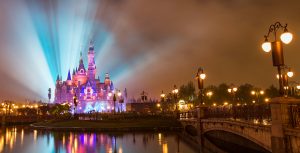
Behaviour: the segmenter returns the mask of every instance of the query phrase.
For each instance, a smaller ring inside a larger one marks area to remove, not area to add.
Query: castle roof
[[[79,70],[83,69],[85,73],[86,69],[85,69],[82,57],[82,52],[81,54],[81,58],[79,64],[78,70],[81,71]]]
[[[71,80],[71,76],[70,71],[69,69],[68,74],[67,80]]]

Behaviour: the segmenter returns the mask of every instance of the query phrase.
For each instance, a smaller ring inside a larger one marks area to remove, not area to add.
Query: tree
[[[39,109],[41,114],[44,115],[48,115],[46,114],[50,111],[50,107],[47,105],[43,106],[40,106]]]
[[[280,96],[279,95],[279,90],[273,85],[272,85],[268,88],[267,88],[265,92],[267,97],[272,98]]]
[[[53,115],[57,115],[57,116],[70,113],[70,106],[67,104],[61,105],[63,104],[57,104],[55,105],[50,109],[50,113]]]
[[[184,100],[186,101],[190,101],[190,102],[195,100],[196,95],[195,92],[195,87],[192,81],[190,81],[186,84],[188,85],[184,85],[180,86],[179,91],[179,98]]]
[[[223,83],[219,85],[214,96],[216,97],[216,100],[217,104],[223,104],[224,101],[227,101],[231,99],[231,97],[229,93],[228,92],[229,85],[228,85],[224,83]]]
[[[255,89],[254,88],[253,85],[246,83],[247,84],[240,85],[236,93],[237,102],[242,103],[251,103],[254,97],[253,96],[252,94],[251,96],[251,91]]]
[[[207,86],[204,90],[204,96],[203,94],[204,98],[204,103],[205,101],[206,105],[214,105],[212,104],[218,101],[217,97],[218,99],[218,96],[216,96],[218,92],[217,89],[218,91],[218,87],[213,85],[209,85],[211,86]]]

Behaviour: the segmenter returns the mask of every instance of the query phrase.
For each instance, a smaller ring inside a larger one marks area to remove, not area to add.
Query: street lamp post
[[[199,93],[200,105],[203,105],[204,104],[203,97],[204,80],[206,78],[206,74],[204,72],[203,68],[199,67],[197,72],[196,77],[198,84]]]
[[[233,88],[228,88],[228,93],[231,94],[232,94],[232,102],[234,105],[235,101],[235,95],[238,89],[237,87],[231,87]]]
[[[174,87],[172,91],[174,97],[174,101],[176,113],[178,111],[177,102],[177,98],[179,90],[178,89],[175,84]]]
[[[259,97],[260,95],[264,95],[264,91],[262,90],[258,91],[260,90],[252,90],[251,93],[251,95],[255,96],[257,100],[257,103],[259,103]]]
[[[282,73],[282,68],[284,65],[284,61],[283,48],[282,43],[287,44],[289,44],[292,40],[293,36],[287,29],[287,24],[283,25],[279,22],[275,22],[277,23],[271,25],[267,34],[267,35],[263,36],[265,37],[265,41],[262,45],[262,49],[266,52],[270,52],[272,49],[272,56],[273,66],[276,67],[277,67],[279,78],[279,92],[280,96],[283,96],[284,94],[284,85]],[[280,37],[280,40],[278,40],[277,32],[279,29],[283,29],[283,32]],[[268,39],[271,33],[275,34],[274,35],[274,40],[273,42],[269,42]]]
[[[290,86],[289,85],[289,78],[292,78],[294,75],[293,71],[291,71],[291,68],[286,66],[284,66],[283,68],[282,66],[283,72],[283,74],[282,78],[283,76],[284,95],[287,96],[289,95]],[[279,78],[279,74],[278,77],[276,78]]]
[[[160,96],[161,98],[161,102],[164,102],[165,98],[166,95],[165,95],[163,91],[162,92]]]
[[[212,91],[208,91],[206,94],[206,95],[208,98],[211,103],[211,98],[213,94],[213,92]]]
[[[121,110],[119,106],[118,108],[118,112],[122,112],[122,108],[124,107],[122,107],[124,100],[122,97],[122,92],[119,90],[117,94],[119,99],[119,104],[121,104]]]

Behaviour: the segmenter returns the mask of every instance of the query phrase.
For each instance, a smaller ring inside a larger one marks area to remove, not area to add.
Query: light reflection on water
[[[0,130],[0,152],[9,153],[58,153],[178,153],[197,153],[197,151],[193,149],[188,145],[180,140],[175,133],[160,133],[156,132],[144,133],[111,133],[75,132],[54,132],[39,130],[35,130],[28,127],[2,127]]]

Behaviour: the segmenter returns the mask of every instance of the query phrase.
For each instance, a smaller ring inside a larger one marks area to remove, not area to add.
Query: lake
[[[135,133],[131,132],[123,133],[111,133],[89,132],[57,132],[41,130],[36,130],[29,127],[18,126],[14,127],[2,127],[0,131],[0,152],[9,153],[200,153],[198,151],[180,138],[176,133],[168,132],[139,132]]]

